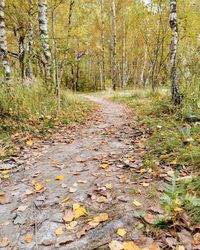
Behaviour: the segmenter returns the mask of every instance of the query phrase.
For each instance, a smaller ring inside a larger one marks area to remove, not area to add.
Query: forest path
[[[99,97],[87,96],[88,99],[98,104],[101,109],[95,121],[90,121],[89,125],[74,133],[74,141],[69,143],[57,143],[47,146],[43,144],[28,156],[23,156],[22,164],[15,168],[13,164],[8,163],[5,167],[11,168],[10,178],[3,180],[0,184],[1,197],[0,214],[0,240],[4,237],[5,249],[95,249],[110,242],[114,238],[121,237],[116,234],[117,227],[125,227],[127,240],[135,239],[144,246],[150,244],[151,239],[138,236],[140,231],[136,231],[136,222],[131,223],[132,217],[123,216],[132,214],[137,207],[133,205],[133,199],[144,204],[143,208],[148,208],[151,202],[141,195],[142,189],[146,189],[141,186],[140,192],[134,192],[133,190],[138,181],[136,173],[141,166],[140,153],[145,153],[140,144],[147,136],[135,127],[133,116],[123,105]],[[83,209],[78,208],[79,218],[69,219],[73,215],[72,208],[78,202]],[[100,213],[102,217],[97,223],[89,221]],[[80,216],[85,207],[88,216]],[[81,233],[83,237],[79,240]],[[102,226],[105,230],[101,231]]]

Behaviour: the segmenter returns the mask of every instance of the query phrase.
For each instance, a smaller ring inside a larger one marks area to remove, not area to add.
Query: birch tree
[[[7,44],[6,33],[5,24],[4,13],[4,9],[5,5],[4,0],[0,0],[0,56],[3,66],[3,70],[6,82],[10,80],[10,74],[11,72],[9,63],[8,59]]]
[[[50,46],[49,41],[48,24],[47,5],[47,0],[38,0],[38,18],[39,22],[40,38],[41,43],[43,52],[43,61],[45,72],[45,80],[46,82],[50,82],[51,80],[51,72],[52,60]]]
[[[115,0],[112,0],[112,4],[113,20],[113,73],[112,86],[113,90],[116,90],[116,84],[117,86],[116,80],[117,82],[117,31],[116,14],[116,4]]]
[[[178,33],[177,14],[177,4],[176,0],[170,0],[170,24],[172,35],[170,52],[171,66],[171,93],[174,104],[180,104],[180,98],[179,81],[178,76],[177,61],[177,57],[178,39]]]
[[[102,29],[101,33],[102,47],[102,75],[101,73],[102,77],[102,82],[103,88],[105,91],[106,87],[106,79],[105,64],[105,27],[104,12],[104,0],[101,0],[101,15]]]

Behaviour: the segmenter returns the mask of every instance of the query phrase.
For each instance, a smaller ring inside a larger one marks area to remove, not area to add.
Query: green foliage
[[[200,178],[196,177],[188,181],[185,181],[177,179],[177,176],[174,176],[171,185],[167,184],[165,184],[165,188],[163,194],[161,198],[162,202],[162,205],[166,213],[172,216],[175,216],[177,211],[178,213],[180,208],[181,208],[190,216],[191,220],[192,223],[197,224],[200,222]]]

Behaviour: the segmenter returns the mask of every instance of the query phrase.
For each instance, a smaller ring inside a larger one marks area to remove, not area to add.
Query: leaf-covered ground
[[[95,118],[83,127],[74,127],[57,133],[53,142],[44,141],[30,142],[30,146],[18,155],[10,157],[1,164],[0,203],[0,247],[6,249],[59,249],[72,250],[79,249],[88,250],[92,249],[131,250],[147,249],[151,250],[164,249],[199,249],[199,227],[185,226],[188,220],[181,217],[178,230],[174,227],[166,231],[153,227],[163,220],[164,213],[159,203],[163,189],[163,185],[166,181],[171,182],[174,175],[173,166],[167,166],[161,169],[159,173],[153,169],[144,167],[142,160],[144,154],[148,152],[149,148],[145,146],[151,132],[147,127],[138,126],[138,117],[124,106],[98,97],[88,97],[88,99],[98,104],[101,110],[96,114]]]

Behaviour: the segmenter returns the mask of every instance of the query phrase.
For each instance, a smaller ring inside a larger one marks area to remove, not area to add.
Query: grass
[[[0,92],[0,156],[6,156],[17,149],[13,138],[17,135],[22,138],[33,137],[42,137],[60,126],[67,125],[73,123],[84,123],[95,107],[95,106],[81,96],[65,90],[62,91],[61,102],[61,111],[59,115],[57,113],[57,99],[55,93],[48,93],[44,86],[37,82],[32,86],[27,87],[20,84],[16,84],[11,86],[5,86],[1,87]]]
[[[199,120],[200,116],[200,91],[195,91],[191,92],[184,96],[181,106],[174,106],[168,93],[165,89],[161,89],[157,92],[153,93],[149,90],[134,89],[134,90],[114,93],[112,97],[114,100],[122,102],[128,105],[138,117],[137,123],[140,128],[144,128],[144,132],[148,127],[150,130],[150,136],[146,143],[149,149],[143,156],[144,167],[158,168],[158,162],[160,167],[165,166],[172,166],[177,169],[184,167],[186,169],[187,175],[192,175],[190,181],[180,181],[177,186],[174,192],[182,202],[182,207],[186,213],[190,216],[192,223],[196,224],[200,223],[200,206],[199,202],[200,194],[200,139],[200,124]],[[167,204],[175,204],[174,195],[169,195]],[[165,211],[168,212],[174,207],[167,207],[163,202]]]
[[[150,140],[147,142],[150,149],[148,154],[145,155],[144,162],[148,167],[149,163],[152,166],[156,160],[161,163],[170,164],[174,162],[181,165],[192,166],[200,169],[200,140],[199,136],[200,132],[200,127],[199,122],[193,122],[189,119],[193,114],[200,117],[200,110],[194,102],[194,106],[193,111],[188,110],[184,102],[181,107],[175,107],[171,102],[170,98],[164,89],[153,95],[149,90],[144,91],[140,90],[135,90],[124,95],[120,93],[116,93],[113,97],[114,100],[122,101],[132,108],[138,117],[140,126],[146,127],[150,128],[151,133]],[[186,132],[189,127],[189,134]]]

